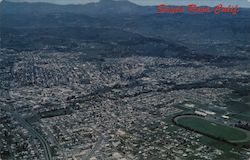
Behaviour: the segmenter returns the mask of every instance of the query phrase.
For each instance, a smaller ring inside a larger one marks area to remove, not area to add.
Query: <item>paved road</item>
[[[41,134],[39,133],[28,123],[20,116],[16,113],[11,114],[13,115],[13,117],[17,119],[34,137],[39,138],[37,139],[41,142],[44,149],[45,155],[46,160],[52,160],[52,156],[51,153],[50,148],[47,142]]]
[[[51,132],[47,127],[44,128],[48,134],[48,138],[49,136],[53,141],[54,144],[58,147],[61,152],[62,150],[63,156],[63,160],[67,160],[67,153],[64,149],[59,143],[52,133]]]
[[[98,140],[95,145],[87,155],[85,159],[84,157],[85,160],[89,160],[94,154],[95,151],[99,149],[104,138],[102,134],[101,133],[98,139]]]

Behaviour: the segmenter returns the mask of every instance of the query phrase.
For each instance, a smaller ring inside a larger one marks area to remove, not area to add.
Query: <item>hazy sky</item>
[[[230,5],[228,4],[234,5],[238,5],[242,7],[250,7],[250,0],[129,0],[129,1],[142,5],[155,5],[163,3],[165,4],[178,5],[185,5],[190,3],[194,3],[200,5],[207,5],[214,6],[220,3],[221,3],[224,5]],[[32,2],[47,2],[61,4],[85,4],[91,2],[97,2],[100,0],[11,0],[9,1],[23,2],[21,1]],[[0,0],[1,1],[3,0]]]

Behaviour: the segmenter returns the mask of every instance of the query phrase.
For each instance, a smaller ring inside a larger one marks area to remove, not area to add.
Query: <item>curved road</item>
[[[17,119],[31,134],[35,137],[39,139],[42,144],[43,148],[44,148],[45,156],[46,160],[52,160],[52,156],[51,153],[50,148],[47,142],[41,134],[39,133],[28,123],[20,116],[16,113],[11,114],[13,115],[13,117]]]

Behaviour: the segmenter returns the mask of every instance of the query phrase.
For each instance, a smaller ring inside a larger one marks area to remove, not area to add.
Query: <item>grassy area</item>
[[[213,123],[200,117],[190,115],[186,116],[182,116],[178,117],[175,119],[176,123],[183,126],[198,132],[215,137],[219,139],[223,139],[233,143],[242,142],[250,142],[250,137],[248,132],[237,128],[231,127],[216,123]]]
[[[236,153],[240,153],[240,152],[242,149],[242,147],[238,147],[224,143],[208,137],[204,136],[200,138],[199,138],[201,143],[208,145],[213,148],[216,148],[223,151],[222,156],[221,154],[219,158],[218,156],[218,159],[223,160],[237,160],[241,158],[239,154]],[[236,152],[232,152],[233,149]]]
[[[245,121],[250,122],[250,116],[245,115],[241,114],[230,114],[229,116],[237,119]]]

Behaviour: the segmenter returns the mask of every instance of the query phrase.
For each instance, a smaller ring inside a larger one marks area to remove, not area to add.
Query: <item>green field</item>
[[[249,116],[242,114],[230,114],[229,116],[237,119],[245,121],[250,122],[250,116]]]
[[[193,130],[199,132],[215,137],[219,139],[223,139],[229,142],[234,143],[245,143],[250,142],[250,132],[240,129],[228,126],[222,125],[224,124],[213,123],[209,121],[204,119],[204,118],[191,115],[183,115],[185,116],[180,116],[175,118],[175,122],[178,124]]]

